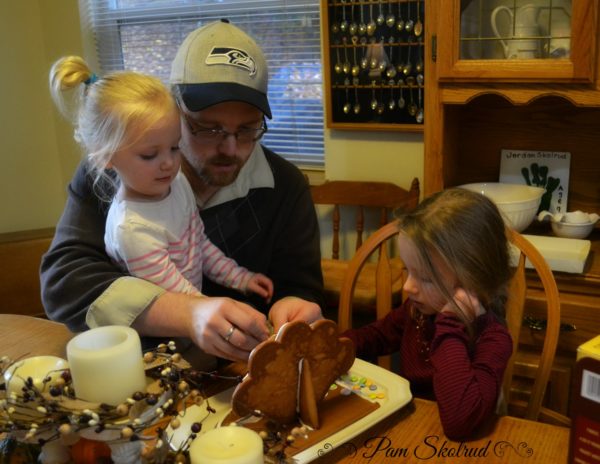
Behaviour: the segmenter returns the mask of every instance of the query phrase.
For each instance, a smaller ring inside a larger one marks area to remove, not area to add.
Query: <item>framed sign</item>
[[[542,198],[539,211],[547,210],[553,213],[566,213],[568,196],[570,160],[571,156],[570,152],[537,151],[525,150],[501,149],[500,175],[499,181],[504,183],[525,184],[544,188],[546,191]]]

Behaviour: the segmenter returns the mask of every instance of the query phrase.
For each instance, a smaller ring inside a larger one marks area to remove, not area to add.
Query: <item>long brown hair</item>
[[[405,234],[415,245],[423,265],[438,289],[455,307],[471,333],[473,328],[441,281],[431,259],[432,253],[437,253],[450,269],[454,272],[459,283],[466,291],[473,292],[487,311],[492,311],[499,319],[504,320],[504,310],[507,297],[507,286],[512,275],[508,242],[506,236],[504,222],[499,211],[493,202],[483,195],[460,188],[451,188],[432,195],[419,204],[415,210],[399,217],[400,233]]]

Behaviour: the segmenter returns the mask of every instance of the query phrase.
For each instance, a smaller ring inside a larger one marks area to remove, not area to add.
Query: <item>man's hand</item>
[[[188,337],[201,349],[208,354],[232,360],[246,361],[251,350],[259,343],[269,337],[269,330],[265,316],[247,304],[228,298],[196,296],[184,294],[165,292],[150,305],[134,322],[132,326],[142,335],[166,337],[173,336]]]
[[[251,350],[259,343],[269,337],[269,332],[265,316],[250,306],[232,299],[211,297],[201,299],[191,311],[191,318],[190,337],[203,351],[226,359],[246,361]]]
[[[279,300],[272,305],[269,315],[269,318],[272,323],[275,333],[284,323],[299,320],[310,323],[323,318],[319,305],[315,303],[297,297],[289,296]]]

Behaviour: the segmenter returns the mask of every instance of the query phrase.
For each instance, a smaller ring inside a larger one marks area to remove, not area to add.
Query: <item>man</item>
[[[41,269],[42,299],[49,318],[66,323],[74,331],[111,324],[130,325],[144,336],[189,338],[206,353],[230,359],[247,359],[250,350],[269,335],[266,313],[276,329],[287,321],[300,320],[311,322],[321,317],[322,293],[318,225],[308,186],[301,171],[258,143],[267,128],[264,116],[272,118],[267,96],[267,64],[262,52],[251,38],[238,28],[223,20],[205,26],[191,33],[180,47],[172,65],[171,80],[175,97],[181,109],[182,132],[181,147],[184,156],[182,168],[194,190],[207,235],[225,254],[252,271],[267,274],[274,281],[274,294],[271,306],[206,280],[203,287],[204,298],[167,292],[153,284],[127,275],[112,263],[106,254],[103,241],[107,204],[98,200],[84,162],[80,165],[69,187],[67,202],[50,249],[43,259]]]

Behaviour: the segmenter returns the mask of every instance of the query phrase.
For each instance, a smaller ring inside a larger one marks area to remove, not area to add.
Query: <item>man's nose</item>
[[[238,141],[235,133],[226,133],[223,139],[219,145],[219,151],[224,154],[232,155],[236,154]]]

